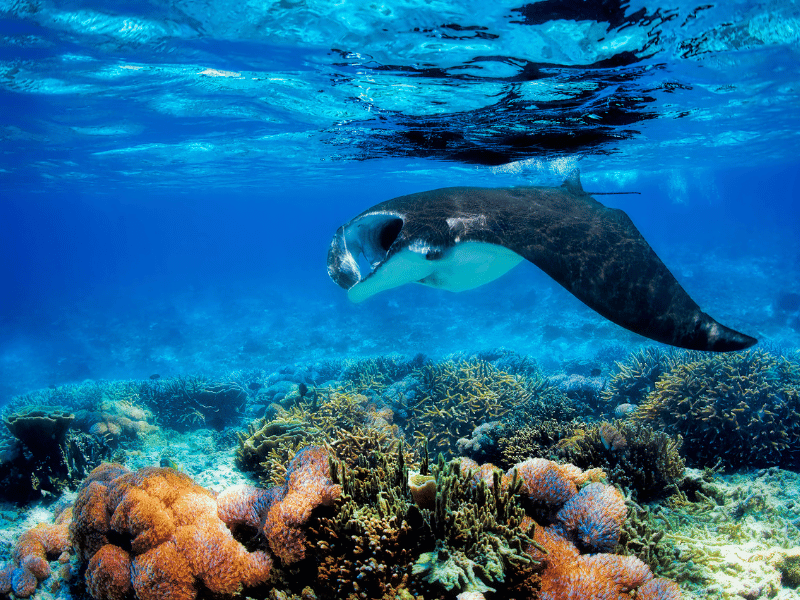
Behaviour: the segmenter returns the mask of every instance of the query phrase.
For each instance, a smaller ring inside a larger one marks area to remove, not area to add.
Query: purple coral
[[[557,514],[556,518],[566,531],[575,535],[578,542],[593,551],[609,551],[618,543],[622,525],[627,512],[623,495],[614,487],[598,483],[591,483],[583,488],[578,494],[567,502]]]

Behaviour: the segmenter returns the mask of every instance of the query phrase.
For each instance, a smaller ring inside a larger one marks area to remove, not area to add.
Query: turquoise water
[[[532,356],[553,369],[573,359],[623,355],[647,341],[601,319],[527,262],[488,286],[457,294],[408,285],[354,306],[326,275],[326,249],[336,228],[370,205],[398,195],[445,186],[557,185],[577,166],[587,190],[597,192],[637,191],[640,195],[597,196],[605,203],[625,210],[686,289],[710,315],[773,346],[796,348],[800,342],[798,158],[800,6],[793,2],[642,3],[546,1],[522,5],[488,2],[335,3],[331,2],[5,2],[0,5],[0,258],[0,402],[32,389],[91,379],[213,372],[338,356],[423,352],[431,356],[501,346]]]
[[[458,294],[409,283],[354,305],[327,274],[327,251],[337,228],[367,208],[394,197],[449,186],[558,186],[578,168],[584,188],[609,207],[623,209],[680,283],[705,311],[727,326],[758,338],[762,353],[726,357],[750,362],[754,386],[731,396],[725,374],[713,380],[701,417],[663,425],[672,445],[653,444],[659,460],[636,463],[647,450],[601,433],[595,449],[583,445],[588,468],[634,458],[610,474],[609,483],[642,487],[625,508],[628,516],[652,510],[642,543],[662,539],[672,553],[651,559],[654,574],[675,577],[685,598],[798,598],[795,577],[800,538],[796,439],[797,364],[800,332],[800,3],[787,0],[652,3],[633,0],[548,0],[516,4],[483,0],[314,1],[95,1],[0,0],[0,417],[43,403],[47,419],[68,423],[70,444],[11,425],[0,437],[0,563],[12,559],[19,536],[37,522],[51,522],[89,470],[102,460],[120,460],[133,470],[161,464],[182,470],[213,494],[235,484],[276,482],[293,452],[298,428],[314,432],[325,415],[343,420],[324,434],[341,441],[362,425],[405,444],[421,461],[421,446],[513,464],[523,457],[576,449],[584,427],[634,413],[663,375],[698,373],[678,364],[701,355],[661,353],[667,348],[609,322],[526,261],[495,281]],[[464,367],[495,374],[531,409],[497,421],[489,409],[452,408],[451,388],[429,399],[422,369]],[[293,435],[258,469],[235,458],[246,435],[276,423]],[[33,598],[87,598],[81,561],[74,555],[71,584],[55,570]],[[283,571],[294,593],[313,583],[323,598],[333,583],[287,568]],[[682,435],[685,443],[674,483],[653,485]],[[434,546],[409,549],[410,563],[385,562],[407,574]],[[529,378],[550,399],[538,406],[518,387]],[[614,379],[625,363],[648,363],[629,382]],[[556,432],[541,447],[528,426]],[[740,437],[735,413],[747,414],[747,432]],[[520,455],[500,453],[513,434]],[[456,595],[426,587],[425,598]],[[353,463],[376,453],[359,449]],[[0,595],[10,575],[0,572]]]

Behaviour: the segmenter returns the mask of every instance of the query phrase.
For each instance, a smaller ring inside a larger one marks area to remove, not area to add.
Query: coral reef
[[[489,421],[510,420],[516,423],[545,419],[572,419],[576,414],[575,406],[567,397],[540,377],[516,375],[500,370],[490,363],[478,360],[429,363],[411,375],[418,381],[413,397],[403,398],[402,412],[398,410],[398,423],[415,442],[431,445],[434,452],[442,452],[449,455],[460,439],[468,438],[476,427]]]
[[[57,557],[61,563],[69,560],[70,539],[68,529],[72,516],[72,510],[68,508],[60,513],[53,524],[40,523],[19,536],[14,547],[13,560],[0,569],[0,593],[6,594],[13,590],[16,597],[27,598],[34,594],[40,582],[50,576],[51,571],[48,559]]]
[[[683,478],[684,462],[680,455],[681,440],[655,430],[649,425],[641,423],[617,422],[596,424],[575,428],[571,435],[560,440],[551,451],[552,456],[570,462],[583,469],[595,467],[603,469],[607,473],[609,480],[629,491],[635,499],[645,502],[674,493]]]
[[[59,408],[34,405],[20,407],[5,415],[4,421],[10,433],[14,435],[13,439],[1,436],[5,449],[0,455],[0,497],[17,502],[25,502],[39,498],[44,494],[58,493],[79,483],[93,467],[110,454],[111,450],[104,440],[78,431],[72,428],[76,423],[74,414]]]
[[[125,572],[137,597],[143,600],[193,599],[201,588],[222,596],[230,596],[243,586],[251,586],[265,581],[269,576],[272,563],[268,553],[258,550],[250,552],[236,540],[220,518],[214,494],[195,484],[187,475],[168,469],[151,467],[132,472],[119,465],[108,463],[94,470],[81,486],[74,508],[74,516],[70,529],[74,546],[80,558],[89,562],[86,575],[87,588],[96,600],[115,599],[124,593]]]
[[[720,466],[724,468],[775,466],[800,469],[800,368],[797,363],[763,350],[750,350],[742,353],[717,355],[679,364],[665,372],[658,380],[655,388],[633,416],[634,420],[651,424],[655,427],[683,437],[683,454],[690,465],[700,467]]]
[[[160,423],[179,431],[185,431],[202,427],[220,430],[238,419],[248,398],[247,390],[237,382],[228,380],[211,381],[201,376],[151,379],[140,383],[137,393],[142,402],[158,417]]]

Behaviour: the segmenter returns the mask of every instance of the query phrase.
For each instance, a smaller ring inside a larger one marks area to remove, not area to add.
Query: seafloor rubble
[[[799,509],[796,469],[799,378],[797,356],[759,350],[710,358],[693,353],[644,351],[615,366],[579,366],[548,377],[523,357],[502,350],[438,361],[389,357],[286,366],[277,372],[241,371],[216,380],[201,377],[84,383],[18,397],[4,411],[9,433],[4,439],[0,475],[6,500],[0,544],[9,559],[0,576],[0,591],[21,597],[164,598],[226,597],[287,598],[634,598],[712,597],[717,598],[795,598],[800,576]],[[713,432],[726,427],[736,434],[716,438]],[[716,456],[701,447],[709,440],[715,444]]]

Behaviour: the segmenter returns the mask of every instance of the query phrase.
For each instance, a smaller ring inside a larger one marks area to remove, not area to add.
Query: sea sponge
[[[569,532],[574,532],[578,545],[593,551],[603,552],[611,550],[618,543],[622,526],[627,512],[624,497],[615,487],[599,483],[590,483],[584,487],[560,509],[556,516],[557,521]]]
[[[409,471],[408,476],[408,482],[409,490],[414,501],[419,508],[427,509],[431,509],[435,508],[437,485],[436,479],[432,476],[428,475],[423,475],[415,471]]]

